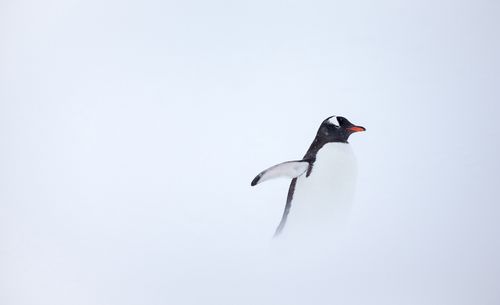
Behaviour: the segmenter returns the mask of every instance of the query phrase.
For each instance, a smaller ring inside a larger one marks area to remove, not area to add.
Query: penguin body
[[[293,211],[289,214],[287,222],[287,228],[285,234],[292,231],[296,234],[305,233],[318,230],[333,230],[337,227],[342,225],[346,221],[350,210],[355,188],[357,169],[355,157],[350,145],[345,143],[329,143],[319,150],[310,175],[302,175],[297,178],[292,201]]]
[[[289,161],[274,166],[260,173],[252,182],[252,186],[269,179],[284,176],[293,178],[290,185],[285,208],[281,221],[276,231],[275,235],[281,234],[287,225],[286,231],[295,234],[305,234],[317,232],[317,230],[334,230],[345,222],[349,213],[355,189],[356,175],[356,161],[352,149],[347,140],[352,133],[366,130],[362,127],[354,125],[344,118],[333,116],[323,121],[312,144],[302,160]]]

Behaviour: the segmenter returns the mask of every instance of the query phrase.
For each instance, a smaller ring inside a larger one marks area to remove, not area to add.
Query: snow
[[[498,3],[493,1],[297,1],[288,3],[273,1],[226,2],[220,1],[43,1],[21,0],[0,3],[0,299],[0,305],[121,304],[500,304],[500,253],[500,188],[500,129],[498,125],[500,53]],[[325,243],[321,235],[292,245],[271,239],[284,207],[289,181],[281,179],[250,188],[250,180],[267,164],[302,158],[323,119],[333,114],[347,117],[368,130],[349,139],[358,161],[357,193],[349,226],[343,238]]]

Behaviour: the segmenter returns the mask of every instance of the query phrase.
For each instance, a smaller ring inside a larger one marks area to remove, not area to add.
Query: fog
[[[500,6],[498,1],[156,1],[2,0],[0,10],[0,305],[121,304],[500,304],[500,161],[499,97]],[[357,191],[350,222],[343,238],[333,242],[326,237],[285,247],[272,237],[284,207],[289,181],[283,178],[250,188],[254,175],[274,164],[303,157],[322,119],[339,114],[368,129],[350,138],[358,163]]]

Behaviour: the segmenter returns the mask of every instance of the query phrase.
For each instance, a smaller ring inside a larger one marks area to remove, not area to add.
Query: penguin
[[[351,134],[366,131],[364,127],[352,124],[349,120],[341,116],[330,116],[322,122],[312,143],[302,159],[284,162],[273,166],[259,173],[251,183],[251,187],[271,179],[281,177],[287,177],[292,179],[289,188],[284,211],[280,222],[275,231],[275,238],[282,233],[286,224],[288,232],[290,226],[295,230],[311,232],[312,229],[327,230],[345,221],[351,207],[354,191],[357,171],[355,158],[348,140]]]

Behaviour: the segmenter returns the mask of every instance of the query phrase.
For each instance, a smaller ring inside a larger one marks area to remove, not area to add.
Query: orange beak
[[[367,130],[363,127],[359,126],[355,126],[347,128],[347,130],[351,131],[352,132],[361,132]]]

